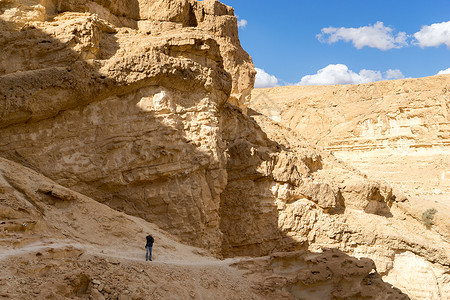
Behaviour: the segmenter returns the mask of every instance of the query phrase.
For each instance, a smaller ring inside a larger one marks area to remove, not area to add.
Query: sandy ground
[[[17,247],[0,247],[0,267],[4,270],[0,275],[0,299],[195,299],[211,299],[218,295],[223,299],[261,299],[262,295],[255,295],[251,282],[244,279],[242,271],[232,267],[231,264],[238,263],[238,259],[221,260],[202,255],[201,250],[177,245],[176,251],[166,244],[161,245],[155,244],[152,262],[145,261],[145,249],[132,248],[119,250],[113,245],[109,247],[80,243],[69,240],[48,239]]]

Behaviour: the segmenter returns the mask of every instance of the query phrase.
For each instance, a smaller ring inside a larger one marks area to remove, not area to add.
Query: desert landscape
[[[438,299],[450,299],[450,157],[450,75],[352,85],[318,86],[289,86],[254,90],[256,72],[251,57],[241,46],[234,9],[215,0],[0,0],[0,215],[0,299]],[[153,261],[145,261],[145,236],[154,236]]]

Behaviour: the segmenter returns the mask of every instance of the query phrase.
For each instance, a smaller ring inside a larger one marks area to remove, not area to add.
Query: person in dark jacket
[[[145,244],[146,252],[146,260],[152,261],[152,247],[154,242],[154,238],[150,235],[147,235],[146,238],[146,246]]]

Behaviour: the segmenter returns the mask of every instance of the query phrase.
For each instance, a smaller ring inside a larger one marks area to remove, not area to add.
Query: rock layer
[[[147,299],[150,295],[152,299],[183,298],[212,298],[218,295],[224,299],[316,299],[326,297],[363,297],[367,299],[407,299],[406,295],[381,280],[373,261],[367,258],[358,260],[337,250],[327,250],[322,253],[311,253],[305,249],[291,253],[279,253],[263,258],[245,258],[221,261],[207,256],[203,250],[180,244],[175,237],[145,221],[116,211],[90,198],[66,188],[40,174],[0,157],[0,263],[0,284],[2,297],[15,299],[52,298],[88,299]],[[154,236],[153,262],[143,262],[145,236],[149,232]]]
[[[115,208],[153,221],[196,245],[212,249],[220,247],[221,235],[218,226],[219,195],[226,183],[224,144],[221,139],[218,120],[218,108],[226,102],[241,105],[248,95],[254,80],[254,72],[250,57],[241,48],[238,40],[236,19],[231,8],[215,1],[134,1],[130,3],[102,1],[9,1],[1,3],[2,21],[2,50],[0,86],[1,135],[0,146],[2,155],[31,167],[67,186],[91,196]]]
[[[448,295],[448,254],[435,256],[434,249],[425,254],[421,249],[428,249],[433,244],[448,249],[449,233],[448,219],[450,208],[446,200],[450,195],[450,187],[446,179],[449,158],[448,135],[450,121],[448,111],[450,100],[448,94],[449,76],[381,82],[352,86],[301,86],[254,90],[251,108],[277,122],[277,126],[290,128],[296,134],[328,150],[341,159],[373,178],[381,178],[391,183],[395,191],[395,198],[387,219],[373,219],[368,215],[364,216],[346,212],[347,218],[341,223],[335,219],[333,232],[343,237],[337,228],[344,224],[358,230],[361,234],[352,233],[351,243],[344,247],[357,257],[364,256],[373,258],[377,265],[377,269],[387,281],[407,291],[412,298],[445,299]],[[425,222],[426,211],[435,211],[430,220]],[[369,238],[366,242],[352,240],[356,237],[364,239]],[[378,226],[369,225],[371,218]],[[350,190],[357,192],[358,188],[351,186]]]
[[[358,150],[366,151],[376,149],[397,148],[446,147],[450,142],[450,123],[449,119],[450,107],[449,101],[450,81],[448,74],[426,78],[378,82],[359,85],[337,86],[297,86],[255,90],[253,96],[252,107],[258,111],[265,111],[274,118],[278,118],[290,128],[294,129],[303,136],[314,141],[319,145],[333,151]]]
[[[322,149],[312,146],[296,133],[251,110],[244,114],[254,79],[254,69],[250,58],[239,44],[236,19],[231,8],[216,1],[131,0],[127,1],[56,1],[11,0],[0,2],[0,46],[0,151],[2,170],[2,191],[7,231],[20,231],[22,218],[34,235],[54,235],[58,239],[68,238],[95,245],[96,226],[101,226],[100,233],[109,232],[115,236],[106,243],[130,242],[132,247],[139,247],[134,234],[144,230],[130,221],[153,223],[189,244],[209,250],[219,256],[260,256],[301,249],[305,250],[293,261],[302,260],[301,266],[326,268],[322,260],[333,260],[333,254],[313,255],[314,259],[307,258],[310,251],[321,252],[330,247],[339,250],[332,269],[335,276],[330,284],[325,273],[316,274],[296,269],[291,275],[281,278],[288,293],[275,282],[266,282],[275,293],[272,297],[301,297],[305,291],[313,296],[316,284],[337,297],[367,295],[371,280],[379,291],[393,291],[373,273],[395,278],[402,269],[402,260],[411,258],[425,261],[425,274],[437,274],[434,279],[427,278],[425,293],[437,291],[442,295],[448,295],[449,247],[438,233],[431,233],[401,209],[402,198],[388,183],[373,180]],[[86,276],[71,279],[77,293],[86,286]],[[68,225],[64,231],[50,219]],[[361,262],[347,255],[370,258]],[[343,272],[337,272],[341,263],[349,268]],[[402,285],[406,290],[418,282]],[[94,283],[96,291],[101,292],[100,283]],[[88,205],[96,213],[92,215],[84,205]],[[349,286],[344,282],[346,277],[352,278]],[[171,242],[161,244],[169,250]],[[418,234],[407,231],[412,226]],[[8,247],[14,242],[5,238]],[[43,266],[39,257],[35,265]],[[66,271],[56,274],[63,278]],[[267,295],[263,289],[258,295]]]

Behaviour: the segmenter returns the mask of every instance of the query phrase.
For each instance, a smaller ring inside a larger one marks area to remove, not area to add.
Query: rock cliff
[[[450,187],[447,176],[450,153],[448,143],[450,98],[448,94],[450,80],[449,76],[437,76],[428,78],[400,80],[372,83],[355,86],[310,86],[284,87],[254,90],[251,106],[258,113],[267,115],[271,119],[263,122],[274,123],[279,127],[287,127],[301,137],[333,152],[333,154],[373,178],[383,179],[391,183],[396,193],[394,203],[390,208],[393,217],[388,217],[389,222],[395,223],[395,219],[403,219],[403,229],[397,228],[407,240],[418,242],[423,237],[436,236],[435,246],[448,247],[450,209],[447,202],[450,196]],[[429,262],[442,262],[445,270],[449,266],[442,257],[437,259],[427,258],[417,252],[404,249],[403,241],[387,227],[379,231],[374,228],[374,232],[383,232],[383,237],[394,238],[397,245],[384,241],[383,251],[379,248],[371,254],[380,258],[392,250],[396,249],[385,262],[386,269],[385,279],[397,286],[408,290],[408,294],[414,298],[427,298],[440,299],[448,297],[447,271],[439,272],[443,283],[435,285],[433,271],[426,271]],[[426,287],[422,284],[414,283],[413,277],[420,278],[421,283],[427,282]],[[365,227],[370,217],[361,221],[360,228]],[[377,227],[385,222],[379,220]],[[346,223],[351,224],[349,218]],[[393,224],[388,227],[397,227]]]
[[[450,145],[450,123],[449,119],[450,107],[449,101],[450,81],[448,74],[426,78],[389,81],[370,83],[359,85],[327,86],[297,86],[255,90],[252,103],[252,107],[259,111],[262,110],[272,118],[280,120],[290,128],[294,129],[308,139],[312,139],[316,144],[333,151],[359,150],[364,151],[393,148],[406,149],[410,148],[415,149],[437,147],[445,147]]]
[[[0,72],[1,150],[2,155],[39,171],[66,186],[90,196],[115,208],[152,221],[198,246],[217,248],[221,241],[218,218],[219,196],[226,183],[224,144],[221,137],[218,108],[227,101],[236,105],[243,104],[254,82],[254,72],[251,58],[240,47],[235,16],[232,9],[216,1],[127,1],[3,1],[1,5],[2,23]]]
[[[431,232],[401,208],[402,196],[386,182],[373,179],[301,137],[298,133],[251,109],[246,113],[255,74],[251,58],[240,46],[236,19],[231,8],[216,1],[172,0],[148,0],[106,1],[9,0],[0,2],[0,184],[2,266],[8,270],[0,280],[16,298],[23,298],[40,285],[56,286],[38,297],[74,297],[142,299],[148,296],[139,284],[123,283],[120,279],[136,278],[146,288],[154,288],[152,298],[166,298],[180,281],[181,290],[175,297],[211,298],[211,291],[221,294],[234,290],[229,299],[300,298],[408,298],[401,291],[382,281],[383,277],[406,290],[419,284],[417,278],[399,279],[405,268],[403,261],[414,261],[421,266],[422,294],[430,299],[449,296],[449,246],[438,232]],[[156,252],[161,264],[151,271],[138,265],[140,242],[147,231],[156,232],[160,247]],[[165,264],[171,269],[151,283],[145,283],[145,278],[158,276]],[[71,263],[63,268],[58,260],[61,256]],[[210,251],[217,257],[231,257],[221,261],[208,256]],[[31,279],[24,278],[27,271],[34,274]],[[183,246],[180,242],[204,249]],[[237,256],[260,257],[242,259]],[[11,256],[13,263],[4,262]]]
[[[344,160],[374,178],[382,178],[404,193],[409,200],[408,211],[420,220],[422,212],[435,207],[439,212],[435,219],[436,228],[447,240],[450,236],[449,225],[446,216],[450,209],[446,200],[450,198],[450,177],[448,173],[450,157],[449,137],[450,131],[449,99],[450,77],[445,75],[426,78],[400,80],[372,83],[355,86],[331,86],[291,87],[255,90],[252,107],[279,121],[305,138],[328,150],[333,151],[334,155]]]

